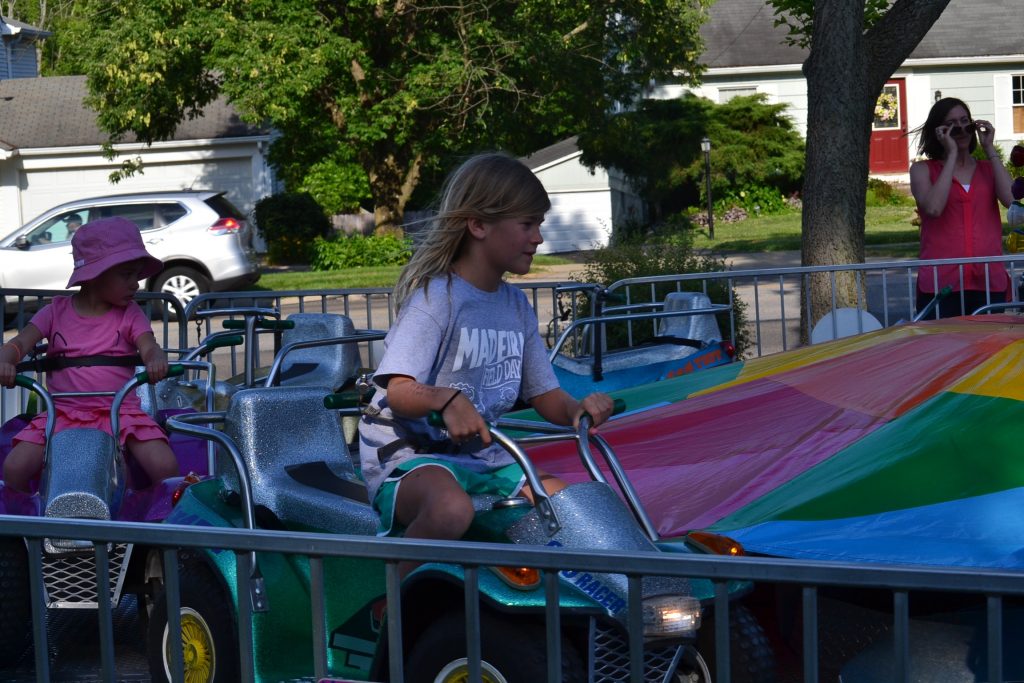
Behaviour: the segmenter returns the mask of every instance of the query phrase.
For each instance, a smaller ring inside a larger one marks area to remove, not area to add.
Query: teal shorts
[[[404,528],[394,523],[394,506],[398,488],[402,477],[420,467],[438,466],[449,470],[460,486],[470,495],[489,494],[501,497],[510,497],[519,492],[525,483],[525,476],[520,466],[514,463],[486,472],[475,472],[449,462],[429,457],[420,457],[407,461],[394,470],[380,487],[373,501],[373,508],[381,515],[377,535],[382,536],[392,535],[399,536],[403,534]]]

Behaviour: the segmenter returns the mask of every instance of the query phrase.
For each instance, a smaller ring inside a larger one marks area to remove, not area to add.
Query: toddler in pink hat
[[[163,263],[146,252],[138,227],[124,218],[113,217],[89,222],[77,230],[72,239],[74,270],[67,287],[80,286],[79,292],[58,297],[39,311],[19,334],[0,347],[0,386],[13,386],[17,363],[42,339],[48,340],[48,357],[115,356],[130,357],[137,352],[153,383],[167,376],[167,356],[157,344],[148,318],[134,300],[140,281],[159,273]],[[163,430],[142,410],[138,397],[132,393],[121,406],[118,442],[139,465],[152,485],[179,474],[178,464]],[[14,446],[3,463],[4,487],[26,492],[42,468],[45,445],[45,414],[40,414],[13,439]],[[134,369],[130,361],[123,365],[103,365],[62,368],[48,372],[47,387],[51,393],[116,392],[131,378]],[[57,416],[55,430],[99,427],[110,433],[111,396],[55,396]]]

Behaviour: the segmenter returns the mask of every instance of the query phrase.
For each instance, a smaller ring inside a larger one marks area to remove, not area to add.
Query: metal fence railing
[[[323,621],[325,589],[322,572],[315,571],[327,557],[375,558],[386,562],[388,662],[389,681],[403,681],[402,602],[397,566],[398,561],[455,563],[464,567],[466,604],[478,601],[477,568],[489,566],[528,566],[543,569],[548,583],[554,585],[561,570],[627,574],[631,581],[630,604],[639,599],[640,578],[644,576],[706,577],[714,582],[713,619],[719,683],[729,682],[729,581],[738,580],[798,587],[793,607],[802,619],[802,680],[811,683],[819,680],[819,591],[836,586],[882,590],[892,594],[891,634],[895,663],[893,681],[910,681],[910,596],[923,592],[976,596],[985,603],[984,650],[987,654],[987,671],[978,671],[979,680],[1004,681],[1004,657],[1016,656],[1016,650],[1004,648],[1004,599],[1024,597],[1024,575],[1016,572],[980,569],[854,565],[846,563],[659,553],[600,552],[469,542],[439,542],[336,535],[75,520],[0,516],[0,537],[27,538],[30,558],[38,557],[43,538],[84,538],[94,543],[98,582],[107,576],[108,543],[129,543],[162,549],[164,566],[176,568],[166,573],[168,612],[176,615],[179,599],[176,554],[182,548],[213,548],[233,550],[237,563],[237,595],[247,596],[251,553],[277,553],[307,557],[311,567],[310,601],[314,620],[311,648],[316,669],[310,676],[326,676],[328,638]],[[35,679],[41,683],[48,681],[50,668],[41,564],[30,559],[30,583],[35,651]],[[99,619],[101,681],[117,681],[110,598],[100,590]],[[253,681],[252,615],[243,599],[239,606],[238,632],[242,681]],[[558,589],[548,591],[545,609],[549,648],[558,637],[558,611],[552,600]],[[479,610],[466,607],[468,652],[479,652]],[[630,608],[629,639],[641,638],[637,611]],[[549,668],[549,681],[560,681],[559,667]],[[643,681],[634,668],[631,683]]]
[[[1019,300],[1018,286],[1024,269],[1024,254],[991,257],[935,260],[875,261],[863,264],[734,270],[637,278],[611,283],[604,291],[619,298],[621,308],[662,300],[668,291],[724,291],[726,300],[711,295],[712,304],[730,306],[720,330],[725,338],[744,341],[740,348],[745,358],[758,357],[801,346],[801,323],[809,331],[822,316],[840,309],[839,293],[844,275],[854,278],[855,307],[867,315],[856,317],[859,326],[870,314],[883,328],[911,319],[915,316],[917,275],[921,266],[946,265],[957,267],[962,281],[965,264],[982,264],[986,279],[993,264],[1001,263],[1007,268],[1013,284],[1007,298]],[[278,310],[282,319],[293,313],[342,313],[350,317],[357,328],[387,330],[397,315],[389,288],[359,288],[355,289],[206,293],[191,301],[184,311],[166,295],[139,293],[140,302],[152,308],[157,340],[171,351],[193,348],[205,336],[219,329],[219,317],[196,317],[200,311],[243,306],[261,306]],[[572,293],[560,293],[558,288],[571,282],[519,282],[537,312],[541,332],[552,346],[566,329],[593,312],[581,309]],[[3,336],[8,339],[49,296],[62,293],[27,290],[3,290],[8,302],[8,317],[13,323]],[[218,350],[211,359],[218,365],[220,377],[234,377],[242,372],[242,349],[234,347]],[[825,278],[830,292],[829,303],[819,311],[803,303],[814,277]],[[645,339],[657,333],[657,318],[645,323],[627,323],[629,339]],[[0,392],[0,417],[7,419],[18,411],[12,406],[26,398],[19,392]],[[380,356],[380,346],[363,342],[360,354],[364,367],[374,367]],[[275,346],[265,341],[258,356],[262,364],[269,365]],[[832,315],[832,337],[840,336],[836,317]]]

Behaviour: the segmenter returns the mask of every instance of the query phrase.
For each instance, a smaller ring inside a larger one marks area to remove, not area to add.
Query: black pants
[[[1002,303],[1006,301],[1006,291],[990,292],[975,290],[965,290],[961,291],[954,291],[939,302],[937,306],[939,318],[945,318],[971,314],[977,309],[989,303]],[[920,311],[932,301],[934,294],[917,291],[916,310]],[[936,316],[934,310],[924,318],[933,320]],[[963,298],[963,308],[961,308],[961,294]]]

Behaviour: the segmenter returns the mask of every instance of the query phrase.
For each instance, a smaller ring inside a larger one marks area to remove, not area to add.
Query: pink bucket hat
[[[162,262],[148,253],[145,248],[138,226],[125,218],[117,217],[110,217],[89,222],[79,228],[74,234],[72,240],[72,251],[74,262],[74,270],[68,283],[69,288],[78,284],[94,279],[110,268],[123,263],[143,259],[142,277],[147,278],[159,272],[163,266]]]

